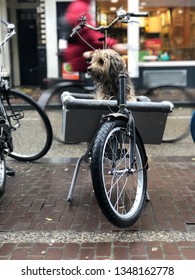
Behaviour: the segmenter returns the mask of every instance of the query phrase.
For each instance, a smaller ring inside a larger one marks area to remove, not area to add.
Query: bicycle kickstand
[[[73,193],[75,188],[76,181],[77,179],[80,166],[83,159],[83,156],[81,156],[77,161],[74,171],[72,179],[71,184],[68,195],[67,200],[69,202],[71,202],[73,197]]]

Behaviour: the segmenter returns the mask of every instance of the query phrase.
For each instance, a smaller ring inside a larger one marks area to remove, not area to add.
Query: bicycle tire
[[[4,194],[6,185],[6,167],[5,160],[6,159],[2,158],[0,160],[0,196],[2,196]]]
[[[195,144],[195,111],[193,111],[190,124],[190,130],[192,139]]]
[[[178,129],[174,129],[174,130],[168,128],[170,123],[170,127],[174,127],[171,124],[176,118],[180,117],[178,112],[177,112],[186,102],[186,95],[187,97],[187,101],[193,100],[193,96],[192,96],[186,91],[184,87],[175,85],[161,85],[163,86],[159,86],[147,89],[145,93],[145,95],[149,97],[152,101],[162,101],[167,100],[171,101],[174,105],[174,109],[172,113],[167,119],[167,123],[162,141],[164,143],[174,143],[182,140],[186,138],[190,133],[189,125],[187,123],[187,126],[185,120],[181,121],[179,124]]]
[[[19,123],[17,123],[17,120],[12,117],[9,117],[12,127],[13,152],[8,154],[10,157],[20,161],[32,161],[37,160],[44,156],[48,152],[50,148],[52,143],[53,135],[51,124],[46,114],[38,104],[32,98],[25,94],[15,90],[10,89],[3,92],[4,96],[8,96],[7,97],[12,107],[19,116],[20,113],[22,117],[19,119]],[[14,114],[10,110],[5,97],[3,101],[7,116],[10,116]]]
[[[174,85],[162,85],[160,86],[152,87],[145,90],[145,95],[152,98],[152,101],[161,101],[168,100],[174,103],[182,103],[186,101],[192,100],[193,102],[193,95],[188,92],[184,86]],[[187,96],[187,100],[186,98]]]
[[[131,140],[127,130],[127,121],[121,120],[114,120],[109,122],[106,122],[102,125],[95,138],[91,153],[91,173],[94,191],[98,203],[103,213],[110,222],[114,225],[121,228],[128,227],[135,223],[140,216],[141,212],[146,200],[147,184],[147,175],[145,155],[145,150],[142,141],[136,136],[136,159],[134,165],[134,172],[125,172],[125,170],[130,168],[129,160],[130,154]],[[115,151],[117,146],[117,152],[114,153],[114,149],[112,145],[115,145]],[[118,193],[121,197],[116,197]],[[123,138],[123,142],[119,140]],[[119,206],[119,199],[121,204]],[[116,164],[115,168],[112,167]]]

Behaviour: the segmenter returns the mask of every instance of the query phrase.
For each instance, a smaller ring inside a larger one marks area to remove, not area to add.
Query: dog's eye
[[[104,64],[104,60],[100,58],[98,62],[101,66],[102,65]]]

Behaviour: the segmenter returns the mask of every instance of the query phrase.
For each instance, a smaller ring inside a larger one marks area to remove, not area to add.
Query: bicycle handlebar
[[[81,27],[82,29],[81,25],[76,26],[74,29],[73,28],[71,35],[70,33],[70,37],[73,37],[79,30],[80,32]]]
[[[120,9],[116,11],[117,16],[109,25],[105,26],[94,27],[90,25],[85,21],[87,20],[85,16],[85,15],[81,17],[80,22],[81,20],[81,23],[75,27],[70,35],[70,37],[72,37],[77,33],[85,26],[90,29],[94,31],[101,31],[101,32],[109,29],[113,26],[119,21],[121,21],[125,23],[127,23],[129,22],[131,17],[147,17],[150,15],[146,12],[136,13],[127,13],[124,9]]]
[[[5,25],[7,26],[9,23],[3,19],[1,19],[1,22]]]
[[[149,15],[149,13],[145,12],[141,12],[143,13],[128,13],[125,15],[132,17],[148,17]]]

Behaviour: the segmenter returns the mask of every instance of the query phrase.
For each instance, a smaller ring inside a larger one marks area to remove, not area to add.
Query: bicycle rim
[[[5,161],[4,159],[0,159],[0,196],[3,195],[4,191],[5,191],[6,179],[6,172]]]
[[[190,128],[191,136],[193,140],[194,144],[195,142],[195,111],[193,111],[190,124]]]
[[[190,135],[190,127],[189,122],[190,124],[191,113],[192,109],[190,108],[174,108],[173,112],[169,115],[168,115],[164,132],[162,142],[165,143],[174,143],[180,141],[181,141],[186,138]]]
[[[35,101],[25,94],[21,93],[17,91],[9,90],[4,94],[8,94],[10,104],[14,110],[16,116],[13,116],[13,112],[10,112],[9,107],[5,106],[7,114],[10,118],[11,123],[12,127],[13,151],[9,156],[15,159],[22,161],[31,161],[39,159],[45,155],[49,150],[52,143],[52,138],[53,138],[51,125],[49,119],[45,113]]]
[[[172,102],[175,106],[173,112],[168,116],[166,125],[165,130],[162,141],[164,143],[174,143],[182,140],[186,138],[190,133],[189,125],[188,124],[185,119],[185,117],[181,118],[180,112],[183,105],[181,104],[184,104],[193,100],[193,97],[184,87],[171,85],[164,85],[148,89],[145,93],[150,99],[151,97],[151,101],[161,101],[168,100]],[[175,124],[177,118],[179,124]],[[172,127],[176,127],[173,131]]]
[[[146,170],[143,165],[142,150],[140,150],[140,144],[137,143],[135,149],[135,162],[132,171],[130,166],[131,138],[127,135],[126,126],[126,122],[122,121],[115,121],[112,123],[107,123],[103,125],[95,141],[92,153],[92,161],[91,168],[94,191],[101,209],[104,214],[111,223],[119,227],[126,227],[130,226],[136,222],[140,215],[146,198],[146,189],[147,185],[146,180]]]

